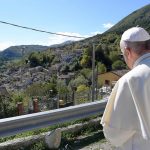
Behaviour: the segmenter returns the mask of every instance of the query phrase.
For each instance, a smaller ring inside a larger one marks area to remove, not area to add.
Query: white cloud
[[[107,29],[111,28],[114,24],[110,23],[105,23],[107,24],[103,24],[103,27]]]
[[[97,31],[96,32],[92,32],[88,35],[81,35],[80,33],[66,32],[58,32],[58,34],[62,34],[74,36],[80,37],[84,37],[82,38],[68,37],[66,36],[52,35],[49,37],[48,42],[44,45],[48,45],[59,44],[69,40],[74,41],[82,40],[82,39],[90,37],[94,35],[100,34],[103,32]]]
[[[49,36],[48,41],[49,42],[45,45],[48,45],[59,44],[69,40],[74,41],[82,40],[83,39],[89,37],[86,35],[82,35],[78,33],[64,32],[58,32],[58,34],[63,34],[72,36],[83,37],[83,38],[68,37],[66,36],[57,35],[53,35]]]
[[[20,43],[21,42],[17,43],[17,41],[15,42],[7,41],[3,41],[1,42],[0,40],[0,51],[1,51],[11,46],[20,45],[29,45],[34,44],[49,46],[55,44],[59,44],[69,40],[74,41],[82,40],[82,39],[86,38],[99,34],[103,33],[99,31],[94,31],[96,32],[92,32],[88,35],[81,35],[80,33],[68,32],[58,32],[58,34],[62,34],[74,36],[80,37],[84,37],[82,38],[69,37],[65,36],[57,35],[53,35],[53,34],[48,37],[48,39],[43,41],[41,38],[41,40],[37,40],[32,42],[31,40],[29,44],[26,40],[26,43],[25,41]]]
[[[4,42],[0,42],[0,51],[2,51],[7,48],[11,46],[14,46],[16,44],[14,42],[6,41]]]

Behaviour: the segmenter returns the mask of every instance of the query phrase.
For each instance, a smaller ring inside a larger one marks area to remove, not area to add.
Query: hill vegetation
[[[147,5],[143,7],[142,8],[135,11],[127,16],[123,19],[110,29],[109,30],[105,32],[105,34],[112,33],[112,32],[115,33],[119,34],[119,35],[123,33],[123,31],[127,30],[127,29],[132,27],[135,26],[139,26],[144,28],[148,31],[150,32],[150,4],[148,5]]]
[[[26,55],[27,55],[32,52],[33,52],[37,51],[35,52],[43,51],[49,48],[47,47],[49,46],[34,45],[21,45],[19,46],[12,46],[6,49],[0,53],[0,58],[2,58],[6,60],[10,60],[14,59],[21,58]]]

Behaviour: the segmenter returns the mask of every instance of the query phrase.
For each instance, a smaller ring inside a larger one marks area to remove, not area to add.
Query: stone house
[[[98,75],[98,81],[99,85],[104,86],[108,86],[113,87],[118,80],[130,70],[114,70],[116,71],[112,71],[104,73]]]

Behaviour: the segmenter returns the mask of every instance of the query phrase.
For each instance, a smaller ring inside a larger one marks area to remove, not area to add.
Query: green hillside
[[[135,26],[139,26],[144,28],[150,32],[150,4],[148,5],[147,5],[143,7],[142,8],[135,11],[123,19],[110,29],[105,33],[116,32],[118,34],[122,34],[123,32],[124,31],[131,27]]]
[[[125,69],[126,66],[120,56],[121,52],[120,53],[119,41],[120,43],[121,34],[127,29],[131,27],[139,25],[140,26],[146,28],[144,29],[149,29],[150,23],[150,5],[148,5],[136,11],[135,11],[126,17],[124,18],[118,23],[110,29],[104,33],[93,36],[80,41],[70,43],[62,46],[63,45],[58,45],[55,47],[51,47],[47,50],[50,52],[55,52],[57,48],[58,49],[63,50],[64,54],[67,53],[74,51],[79,49],[83,50],[83,54],[79,61],[81,66],[78,68],[91,68],[92,62],[92,56],[93,44],[95,44],[96,58],[96,63],[102,64],[104,68],[104,71],[106,67],[106,71],[118,69]],[[65,64],[69,66],[73,64]]]
[[[120,53],[119,41],[120,43],[121,34],[126,30],[129,28],[136,26],[139,26],[144,28],[150,32],[150,5],[147,5],[137,10],[127,16],[120,21],[114,26],[110,29],[105,32],[105,33],[94,36],[74,43],[66,46],[60,47],[60,49],[68,50],[73,49],[83,49],[83,52],[84,50],[82,62],[86,62],[87,61],[89,65],[90,63],[86,60],[83,60],[85,58],[89,58],[87,59],[91,60],[91,52],[93,48],[93,44],[97,45],[96,46],[96,61],[100,62],[104,64],[108,70],[114,69],[116,67],[116,63],[118,66],[116,69],[120,66],[124,66],[122,61],[119,56],[121,52]],[[86,64],[85,66],[87,67],[88,65]],[[88,52],[88,56],[87,54]]]
[[[119,41],[122,33],[129,28],[135,26],[139,26],[144,28],[150,32],[150,4],[145,6],[140,9],[137,10],[130,14],[126,17],[124,18],[111,28],[104,33],[103,34],[99,34],[95,36],[89,38],[76,42],[72,43],[74,44],[70,44],[63,46],[57,46],[61,49],[65,49],[68,50],[76,48],[85,48],[89,46],[94,43],[96,44],[100,44],[99,43],[113,48],[114,47],[118,49],[119,49]]]
[[[21,45],[19,46],[12,46],[8,48],[1,52],[0,53],[0,58],[2,58],[8,60],[19,58],[22,58],[22,56],[27,55],[32,52],[44,51],[48,49],[48,46],[34,45]]]

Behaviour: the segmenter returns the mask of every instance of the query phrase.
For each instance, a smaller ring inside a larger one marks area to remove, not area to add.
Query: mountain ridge
[[[0,53],[0,57],[2,57],[8,59],[13,59],[20,58],[25,55],[29,54],[29,53],[37,51],[37,52],[39,51],[43,51],[48,49],[49,48],[48,46],[36,45],[19,45],[17,46],[12,46],[8,48],[1,52]]]
[[[121,34],[126,30],[129,28],[133,27],[134,26],[139,26],[144,28],[150,32],[150,4],[149,4],[145,6],[137,10],[136,10],[130,14],[126,16],[126,17],[121,20],[111,28],[105,32],[105,34],[108,33],[113,32],[117,32],[115,33]]]

